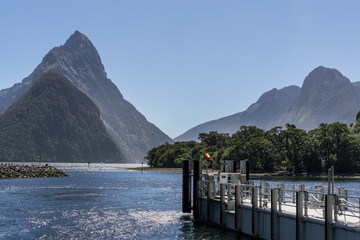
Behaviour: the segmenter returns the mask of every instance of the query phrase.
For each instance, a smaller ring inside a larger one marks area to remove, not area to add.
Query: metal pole
[[[277,199],[279,204],[278,211],[282,211],[281,204],[281,188],[278,188],[278,199]]]
[[[243,200],[244,192],[243,194],[244,188],[245,187],[241,185],[240,188],[240,204],[243,205]]]
[[[270,184],[266,182],[264,182],[264,191],[263,189],[264,194],[264,198],[269,199],[270,197]]]
[[[296,195],[295,187],[296,186],[292,185],[292,194],[293,202],[294,204],[296,199],[294,198],[296,198],[295,193]]]
[[[329,168],[328,171],[328,194],[331,194],[330,189],[331,191],[331,178],[332,180],[331,168]]]
[[[336,194],[334,192],[334,166],[331,166],[332,178],[332,194]]]
[[[207,173],[207,182],[208,180],[207,185],[207,221],[210,222],[211,222],[210,213],[210,202],[213,197],[213,186],[214,182],[212,181],[214,181],[213,176],[209,176]]]
[[[338,204],[339,200],[338,196],[334,194],[333,197],[333,201],[334,217],[334,222],[337,222],[338,208]]]
[[[280,184],[281,190],[280,189],[281,198],[281,202],[283,202],[284,204],[285,200],[285,184],[283,183]]]
[[[235,187],[235,228],[241,232],[241,216],[242,218],[241,211],[240,199],[241,189],[240,191],[241,186],[237,184]]]
[[[306,190],[304,193],[305,197],[304,195],[305,201],[305,212],[304,214],[307,218],[308,214],[308,193]]]
[[[331,240],[333,239],[332,232],[331,223],[332,225],[332,195],[328,194],[326,195],[325,196],[325,240]]]
[[[220,224],[223,225],[225,221],[224,222],[225,212],[225,184],[223,183],[221,184],[220,185]]]
[[[262,184],[263,186],[262,182],[260,182],[259,193],[259,204],[260,208],[263,206],[262,201],[263,196],[262,191],[263,191],[263,187]]]
[[[203,181],[198,180],[197,183],[197,193],[196,191],[197,198],[197,202],[196,207],[197,205],[196,212],[196,218],[201,219],[201,213],[200,200],[201,196],[200,198],[201,194],[201,182]]]

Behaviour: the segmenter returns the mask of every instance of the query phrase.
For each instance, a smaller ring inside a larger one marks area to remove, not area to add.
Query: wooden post
[[[277,215],[278,211],[277,207],[278,199],[278,189],[271,189],[271,239],[273,240],[278,239],[278,235],[277,228],[278,230]]]
[[[242,215],[242,211],[240,202],[241,202],[240,198],[241,194],[241,186],[237,184],[235,187],[235,228],[239,231],[241,232],[242,230],[242,221],[241,223]]]
[[[220,224],[223,225],[224,225],[225,221],[224,222],[225,212],[225,184],[223,183],[221,184],[220,185]]]
[[[190,168],[190,161],[188,160],[184,160],[183,163],[183,172],[182,187],[183,193],[182,191],[183,196],[182,201],[182,212],[185,213],[191,213],[191,185]]]

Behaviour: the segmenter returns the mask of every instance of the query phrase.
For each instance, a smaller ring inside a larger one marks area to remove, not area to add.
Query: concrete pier
[[[332,188],[327,195],[321,185],[306,188],[302,185],[297,186],[284,183],[277,183],[263,182],[257,185],[250,181],[244,184],[240,182],[241,174],[229,173],[220,174],[203,174],[196,180],[197,184],[194,190],[194,219],[198,221],[241,233],[250,237],[258,239],[297,239],[334,240],[339,239],[360,240],[360,197],[350,197],[354,200],[350,205],[350,201],[345,200],[345,196],[332,194]],[[341,189],[339,193],[346,194],[345,190]],[[346,195],[347,200],[351,198]]]

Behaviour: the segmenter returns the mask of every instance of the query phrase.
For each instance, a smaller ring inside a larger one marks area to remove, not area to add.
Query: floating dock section
[[[224,229],[235,231],[254,239],[274,239],[285,240],[294,239],[319,240],[323,239],[330,240],[360,240],[360,197],[350,196],[347,189],[338,189],[335,195],[334,190],[334,185],[328,187],[326,195],[326,188],[321,185],[305,187],[305,185],[296,185],[274,182],[258,182],[250,181],[248,173],[242,173],[246,168],[244,163],[240,173],[236,173],[232,166],[229,171],[233,172],[221,172],[217,174],[203,173],[201,167],[201,161],[193,161],[193,173],[191,174],[191,161],[184,161],[183,174],[183,213],[193,212],[194,220]],[[228,166],[234,165],[232,161]]]

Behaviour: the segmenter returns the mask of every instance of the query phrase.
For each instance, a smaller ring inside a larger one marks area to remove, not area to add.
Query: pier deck
[[[240,167],[240,173],[231,170],[214,174],[203,173],[201,169],[201,161],[194,161],[194,170],[191,177],[189,163],[184,161],[183,176],[183,212],[193,212],[194,220],[235,231],[252,238],[259,239],[281,239],[332,240],[341,239],[360,240],[360,194],[351,195],[347,193],[360,193],[360,189],[351,189],[338,188],[336,194],[332,175],[332,185],[330,174],[327,189],[320,184],[312,186],[298,185],[284,183],[259,181],[260,182],[249,181],[248,170],[245,178]],[[193,199],[191,208],[191,195]]]

